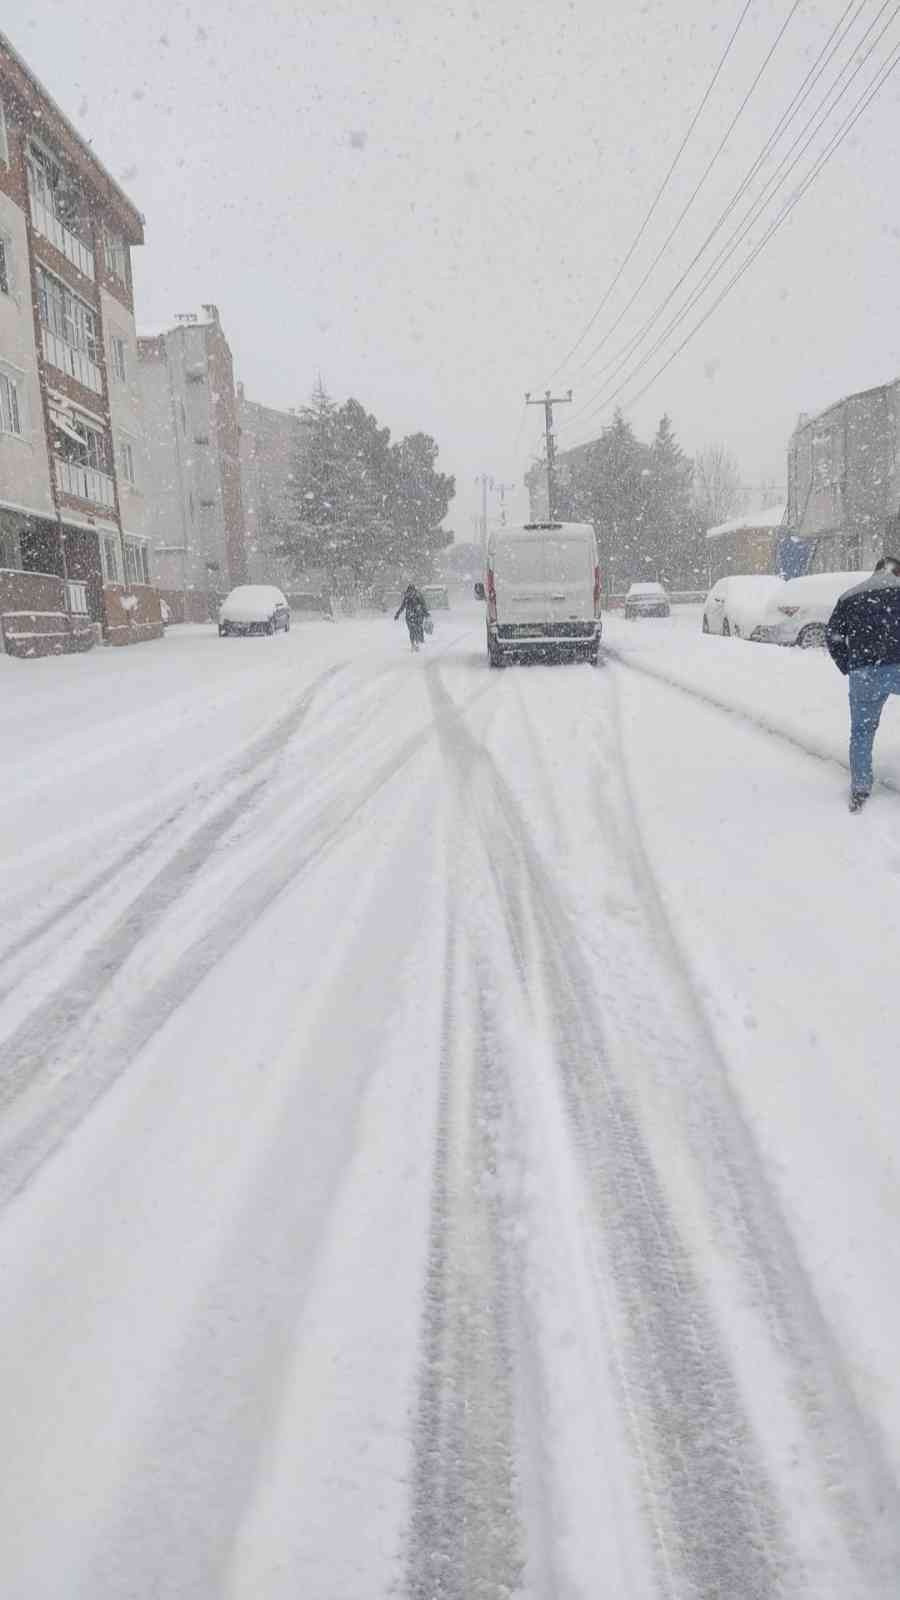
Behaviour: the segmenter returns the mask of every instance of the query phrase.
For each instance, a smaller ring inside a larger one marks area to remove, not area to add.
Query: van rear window
[[[498,542],[493,553],[493,569],[497,577],[512,583],[543,583],[545,579],[545,565],[546,545],[543,540],[511,540],[507,542]]]

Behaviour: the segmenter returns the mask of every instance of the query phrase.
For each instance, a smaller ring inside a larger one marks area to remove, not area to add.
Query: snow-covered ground
[[[894,1600],[900,1589],[900,1105],[895,1005],[900,936],[900,702],[888,703],[875,757],[884,785],[858,818],[846,813],[846,686],[824,656],[700,636],[698,612],[638,623],[607,620],[605,665],[487,670],[479,609],[443,615],[424,655],[412,656],[390,619],[297,626],[287,637],[219,641],[213,629],[172,630],[163,643],[62,661],[0,662],[0,733],[8,756],[0,835],[0,1424],[7,1451],[0,1511],[0,1591],[15,1600],[411,1599]]]

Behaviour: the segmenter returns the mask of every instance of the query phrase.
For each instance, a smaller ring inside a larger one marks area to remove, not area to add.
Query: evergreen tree
[[[351,575],[355,587],[365,586],[399,569],[427,576],[435,553],[453,539],[439,527],[455,491],[454,478],[436,471],[438,447],[427,434],[418,433],[392,445],[389,431],[354,398],[338,406],[319,382],[301,416],[302,428],[282,522],[281,553],[286,556],[295,576],[311,569],[324,569],[335,588],[339,574]]]
[[[641,557],[646,577],[661,581],[668,587],[681,586],[685,546],[691,531],[690,507],[693,466],[678,444],[668,416],[664,415],[659,424],[643,474],[644,498],[642,521]]]

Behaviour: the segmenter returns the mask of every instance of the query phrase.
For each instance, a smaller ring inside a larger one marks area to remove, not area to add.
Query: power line
[[[663,329],[652,346],[644,354],[619,385],[608,394],[604,392],[608,385],[602,387],[587,404],[592,410],[583,409],[582,415],[592,416],[612,402],[647,364],[694,307],[737,250],[768,204],[783,187],[789,175],[799,163],[828,118],[846,96],[852,83],[869,60],[900,12],[898,4],[879,34],[859,61],[849,79],[831,105],[827,105],[846,70],[847,62],[811,117],[795,140],[761,194],[753,204],[742,222],[722,247],[698,284],[691,292],[684,304]],[[812,131],[793,160],[789,159],[807,131],[814,122]],[[832,147],[826,146],[809,171],[817,171],[816,164]],[[891,0],[886,0],[875,20],[876,24]],[[627,356],[611,365],[619,368],[626,364]],[[872,31],[873,22],[864,38]],[[779,177],[788,162],[787,170]],[[805,192],[806,184],[799,192]],[[649,325],[643,332],[649,331]]]
[[[573,346],[550,375],[550,382],[570,360],[590,333],[610,298],[632,258],[651,220],[717,82],[753,0],[747,0],[704,94],[673,159],[627,252],[592,316]]]
[[[791,8],[749,88],[739,106],[718,146],[670,231],[632,295],[612,325],[581,364],[579,370],[592,361],[614,335],[633,306],[669,247],[709,176],[763,76],[802,0],[794,0]]]
[[[659,367],[643,387],[629,398],[629,404],[634,404],[643,397],[661,375],[682,352],[690,341],[724,300],[819,176],[830,159],[900,62],[900,42],[891,52],[885,64],[868,88],[861,95],[854,108],[815,163],[801,186],[786,204],[767,232],[711,305],[678,346]],[[632,374],[621,386],[620,393],[631,380]],[[605,404],[611,404],[614,394]]]
[[[620,351],[597,371],[597,378],[607,372],[620,370],[644,339],[685,282],[745,193],[787,126],[818,83],[840,46],[846,39],[868,0],[848,0],[848,4],[775,128],[700,247],[673,287],[653,313]],[[603,385],[570,421],[569,427],[585,412],[603,392]],[[885,0],[881,11],[856,47],[860,47],[891,0]],[[845,18],[855,5],[855,14],[841,35]],[[845,64],[834,83],[839,81],[849,62]]]

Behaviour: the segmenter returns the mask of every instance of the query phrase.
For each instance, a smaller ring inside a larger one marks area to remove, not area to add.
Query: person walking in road
[[[425,599],[413,583],[408,583],[394,618],[395,622],[405,612],[411,647],[416,652],[424,641],[426,619],[430,616]]]
[[[849,754],[851,779],[849,810],[859,813],[869,796],[873,784],[872,759],[874,740],[885,703],[890,695],[900,695],[900,557],[885,556],[878,562],[871,576],[839,597],[828,624],[826,638],[828,651],[841,673],[849,678],[850,736]]]

